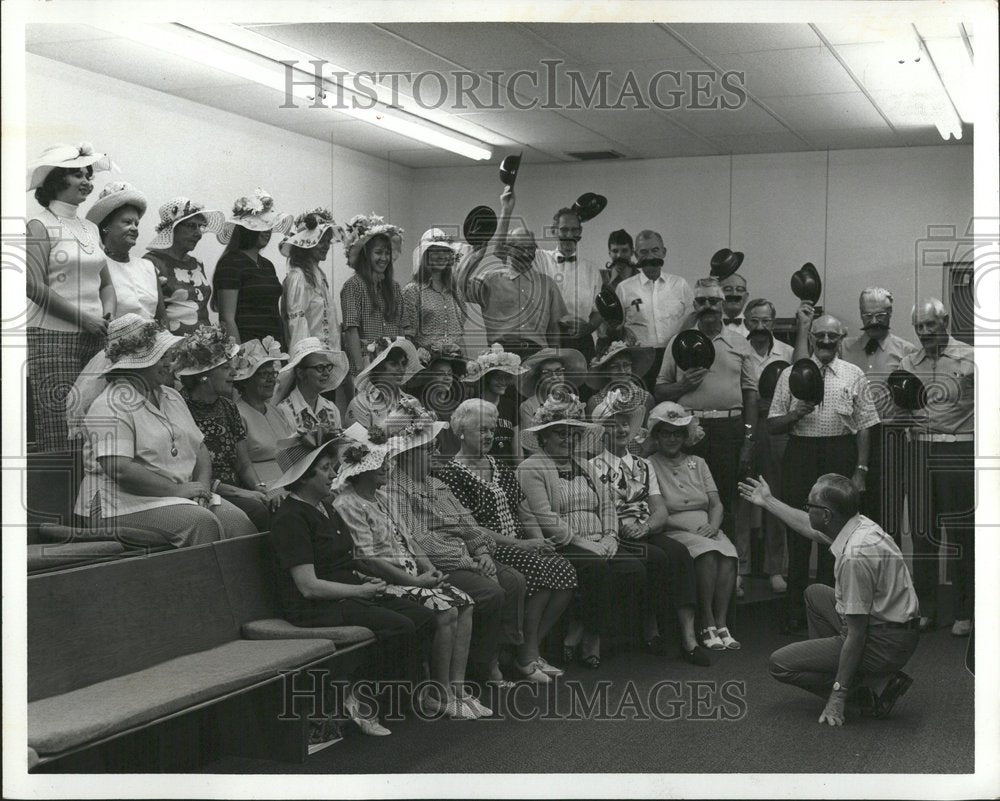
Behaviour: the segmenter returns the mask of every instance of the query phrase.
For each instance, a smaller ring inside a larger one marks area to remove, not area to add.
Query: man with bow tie
[[[903,468],[906,444],[904,427],[900,423],[887,384],[888,376],[898,368],[903,357],[916,352],[916,347],[912,343],[892,333],[890,327],[893,308],[893,296],[889,290],[879,287],[867,287],[861,293],[859,299],[862,334],[843,340],[840,358],[858,367],[866,374],[872,398],[882,423],[871,430],[871,448],[867,489],[861,496],[862,513],[882,526],[899,546],[901,541],[903,488],[899,481],[883,480],[883,476],[900,476]]]
[[[725,300],[723,307],[723,322],[724,326],[746,337],[749,332],[743,317],[744,309],[748,296],[746,278],[735,272],[722,281],[722,289]]]
[[[582,224],[578,213],[570,208],[560,208],[552,218],[558,242],[557,248],[550,250],[538,249],[535,255],[534,268],[539,272],[550,277],[555,282],[566,305],[567,315],[560,321],[562,346],[577,350],[584,355],[589,363],[595,352],[593,333],[601,323],[601,318],[595,307],[595,299],[602,286],[601,274],[598,267],[578,254],[578,243],[582,235]]]

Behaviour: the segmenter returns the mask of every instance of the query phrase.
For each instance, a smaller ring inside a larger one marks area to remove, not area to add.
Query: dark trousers
[[[857,445],[855,435],[832,437],[800,437],[790,434],[784,456],[782,500],[794,509],[801,509],[807,501],[810,492],[819,476],[829,473],[836,473],[849,477],[853,475],[857,461]],[[794,532],[788,532],[788,569],[787,614],[789,621],[800,621],[804,614],[803,593],[810,582],[809,569],[812,541]],[[816,582],[833,586],[833,557],[827,546],[818,546],[818,556]]]
[[[508,641],[519,642],[520,623],[523,612],[523,601],[525,585],[523,576],[511,568],[498,564],[497,578],[489,578],[469,570],[453,570],[448,572],[448,582],[471,596],[475,602],[473,618],[473,628],[468,661],[478,669],[483,669],[497,657],[502,636]]]
[[[230,497],[226,499],[243,511],[255,526],[258,532],[268,531],[270,528],[271,513],[267,506],[256,498]]]
[[[805,596],[809,634],[809,640],[788,645],[772,653],[770,660],[770,674],[778,681],[797,686],[825,698],[829,695],[838,672],[841,651],[846,639],[846,628],[836,610],[834,587],[816,584],[808,587]],[[869,624],[860,664],[852,682],[852,688],[868,677],[885,676],[903,668],[915,651],[919,638],[917,630]]]
[[[936,614],[937,590],[939,579],[939,550],[943,542],[942,529],[947,529],[948,544],[944,552],[945,558],[953,561],[952,588],[955,619],[972,619],[974,615],[975,543],[975,494],[974,443],[934,443],[914,442],[910,448],[907,489],[908,503],[913,541],[913,576],[922,616],[934,618]]]
[[[696,605],[696,584],[694,562],[687,548],[683,544],[662,533],[649,535],[646,541],[625,541],[620,544],[620,549],[641,560],[645,568],[646,576],[643,594],[643,611],[654,613],[661,636],[674,627],[672,617],[678,608]]]
[[[623,620],[633,628],[638,620],[642,594],[646,581],[646,570],[642,562],[627,546],[610,559],[606,559],[575,545],[569,544],[560,549],[559,553],[572,563],[577,571],[578,583],[576,611],[586,630],[609,638]]]
[[[888,423],[882,423],[870,429],[870,445],[869,470],[866,480],[866,491],[861,498],[861,513],[878,523],[894,540],[898,546],[901,542],[902,520],[906,480],[905,475],[907,444],[905,427]]]
[[[654,356],[653,363],[647,372],[641,378],[647,391],[652,394],[655,387],[656,382],[662,363],[665,351],[665,348],[654,348]]]
[[[737,495],[740,451],[744,440],[743,421],[741,415],[729,418],[711,418],[699,420],[706,435],[699,443],[686,451],[705,459],[717,487],[723,507],[722,531],[734,541],[736,536],[734,517]]]

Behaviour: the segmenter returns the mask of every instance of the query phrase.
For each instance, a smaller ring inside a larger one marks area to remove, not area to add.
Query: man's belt
[[[702,419],[732,418],[743,415],[742,408],[737,409],[723,410],[689,410],[691,414]]]
[[[946,442],[950,443],[961,442],[974,442],[974,434],[942,434],[920,433],[914,433],[914,440],[922,442],[939,443]]]
[[[874,627],[882,627],[902,629],[919,629],[919,617],[915,617],[906,622],[880,621],[869,622],[869,626]]]

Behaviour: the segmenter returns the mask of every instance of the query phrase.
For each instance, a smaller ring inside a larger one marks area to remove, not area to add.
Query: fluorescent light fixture
[[[974,77],[974,66],[967,43],[960,34],[960,28],[956,24],[954,37],[945,38],[925,39],[924,44],[929,52],[939,76],[961,119],[968,123],[974,122],[976,107],[973,89]]]
[[[266,54],[175,24],[120,24],[103,22],[90,24],[115,35],[236,76],[285,93],[286,89],[286,68],[278,60],[301,61],[305,67],[310,67],[308,54],[284,54],[277,60],[278,45],[270,40],[272,46]],[[382,102],[374,108],[354,108],[349,101],[331,109],[405,137],[476,160],[489,160],[493,149],[474,138],[446,128],[437,122],[418,120],[410,113],[389,108]],[[315,86],[299,83],[291,87],[292,96],[310,103],[314,101]],[[299,69],[298,80],[313,80],[313,72]],[[345,99],[353,93],[344,88]],[[372,98],[365,96],[368,105]]]

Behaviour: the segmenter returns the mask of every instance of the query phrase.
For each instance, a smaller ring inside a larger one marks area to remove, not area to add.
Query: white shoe
[[[369,736],[387,736],[391,734],[391,731],[385,727],[376,719],[367,719],[360,717],[352,718],[353,723],[357,725],[362,734]]]
[[[478,719],[479,715],[474,710],[471,704],[469,704],[467,699],[451,699],[443,708],[445,716],[454,720],[471,720]]]
[[[770,576],[770,583],[772,591],[777,594],[787,593],[787,584],[783,576],[779,574]]]
[[[470,694],[465,694],[462,701],[470,706],[478,718],[493,717],[493,710],[481,703],[481,701]]]
[[[972,621],[968,619],[964,619],[962,620],[955,620],[951,629],[951,634],[954,636],[969,636],[972,631]]]
[[[541,671],[551,677],[559,677],[565,675],[563,670],[548,663],[543,657],[539,656],[536,661]]]

